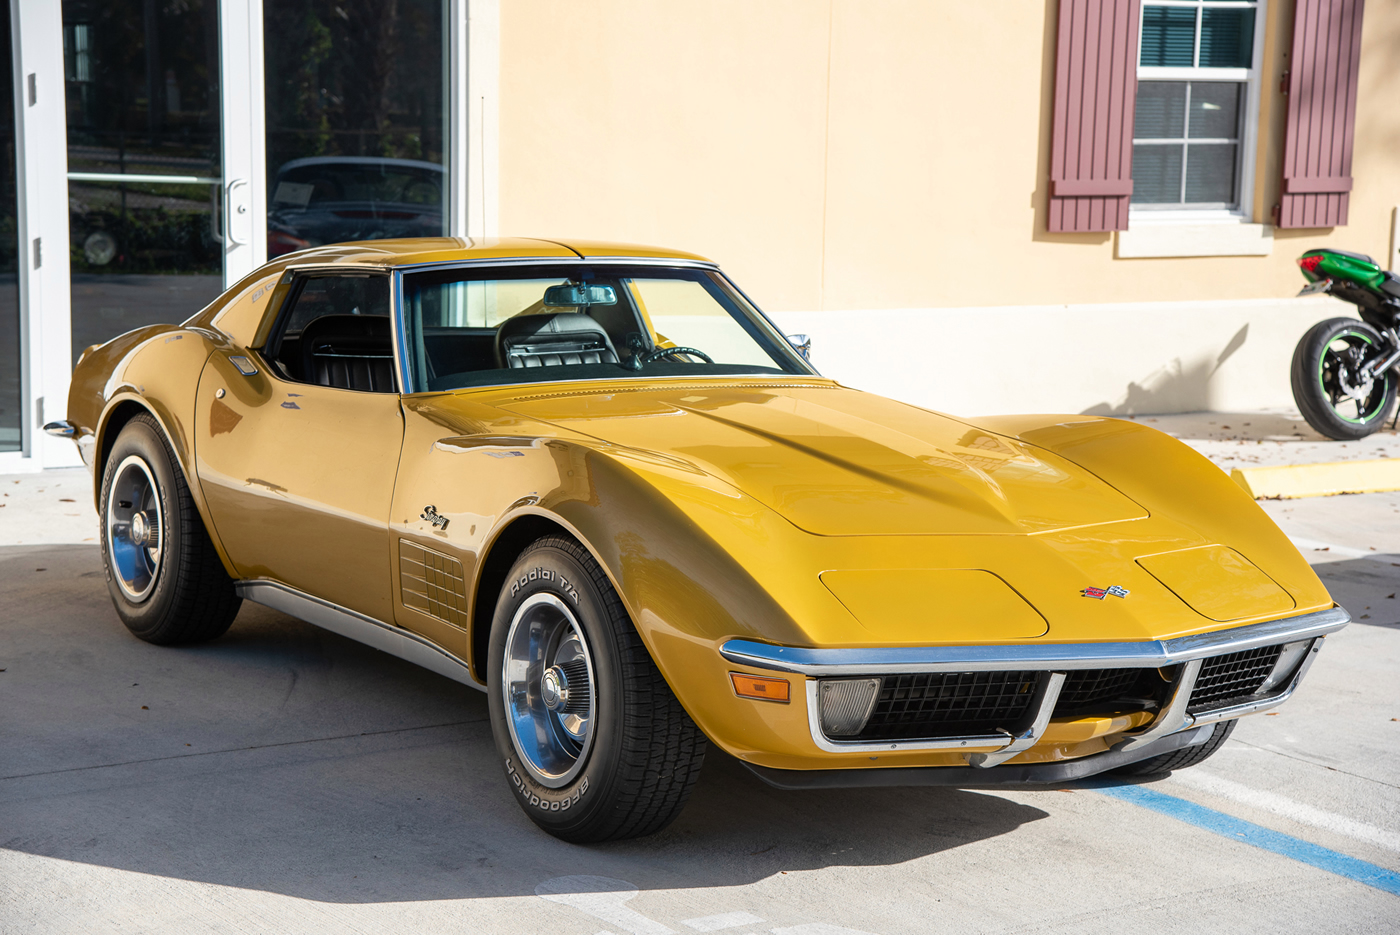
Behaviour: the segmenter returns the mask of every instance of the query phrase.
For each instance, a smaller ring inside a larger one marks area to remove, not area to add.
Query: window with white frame
[[[1134,212],[1171,210],[1243,212],[1254,136],[1251,120],[1257,105],[1256,31],[1262,0],[1143,0],[1133,151],[1133,192],[1131,201]]]

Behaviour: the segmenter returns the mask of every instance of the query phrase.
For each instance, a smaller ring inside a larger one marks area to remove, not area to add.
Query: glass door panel
[[[326,243],[398,237],[439,236],[446,232],[446,160],[448,45],[447,0],[279,0],[264,5],[268,258]]]
[[[11,39],[11,10],[8,3],[0,17],[0,451],[18,451],[22,447],[23,399],[21,380],[21,336],[18,273],[19,269],[17,221],[17,174],[15,118],[13,106],[13,55]]]
[[[146,324],[182,321],[214,298],[222,291],[219,42],[217,0],[182,0],[177,4],[150,0],[62,0],[67,125],[72,305],[72,352],[75,360],[83,348]]]

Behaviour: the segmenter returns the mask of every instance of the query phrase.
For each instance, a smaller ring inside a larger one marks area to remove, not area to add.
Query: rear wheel
[[[200,642],[221,636],[233,622],[241,602],[212,544],[169,444],[154,418],[143,414],[132,419],[122,428],[106,462],[100,499],[101,547],[109,590],[119,617],[134,635],[153,644],[170,645]]]
[[[1385,354],[1389,346],[1380,333],[1364,322],[1348,318],[1337,318],[1318,323],[1305,334],[1296,348],[1291,367],[1291,384],[1295,401],[1308,424],[1322,435],[1337,440],[1352,440],[1367,436],[1380,428],[1393,407],[1397,396],[1397,379],[1394,369],[1366,378],[1362,372],[1363,365]]]
[[[608,579],[592,556],[571,538],[551,537],[536,541],[518,559],[498,600],[490,637],[488,701],[496,746],[516,799],[533,822],[552,835],[571,842],[588,843],[642,836],[662,829],[681,811],[700,772],[707,746],[706,739],[680,705],[651,658]]]
[[[1193,766],[1207,759],[1220,749],[1236,727],[1238,720],[1231,720],[1222,722],[1217,722],[1210,738],[1203,744],[1193,746],[1127,765],[1111,771],[1118,775],[1144,777],[1165,775],[1175,770]]]

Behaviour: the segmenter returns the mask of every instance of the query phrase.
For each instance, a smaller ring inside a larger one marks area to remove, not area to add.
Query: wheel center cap
[[[138,545],[144,545],[149,537],[149,529],[145,513],[143,512],[137,512],[132,516],[130,530],[131,540]]]
[[[549,668],[542,677],[541,684],[541,695],[546,707],[552,711],[556,711],[564,707],[568,698],[568,678],[558,665]]]

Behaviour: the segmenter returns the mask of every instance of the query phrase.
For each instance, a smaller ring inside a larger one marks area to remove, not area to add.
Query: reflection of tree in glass
[[[158,0],[146,3],[63,0],[64,56],[70,170],[218,176],[219,152],[217,8],[213,0]]]
[[[265,6],[265,37],[269,180],[288,161],[302,157],[339,155],[419,159],[442,163],[443,113],[443,0],[268,0]]]

